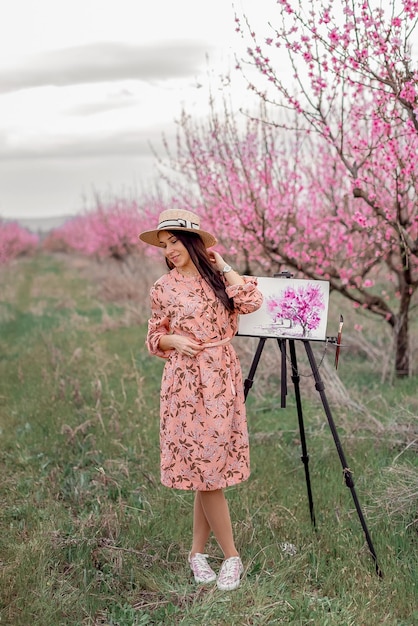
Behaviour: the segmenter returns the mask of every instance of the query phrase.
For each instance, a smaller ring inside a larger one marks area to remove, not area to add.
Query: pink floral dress
[[[154,283],[150,294],[152,314],[148,327],[147,346],[151,354],[167,359],[163,373],[160,398],[160,428],[161,482],[168,487],[186,490],[216,490],[242,482],[249,477],[249,448],[242,375],[240,365],[234,349],[229,342],[237,332],[238,315],[253,312],[261,306],[263,297],[254,278],[245,278],[245,285],[226,286],[227,295],[234,299],[235,309],[232,313],[217,299],[209,285],[200,277],[185,277],[174,269]],[[188,357],[174,350],[163,351],[158,348],[161,336],[169,333],[185,335],[202,344],[209,344],[196,356]]]

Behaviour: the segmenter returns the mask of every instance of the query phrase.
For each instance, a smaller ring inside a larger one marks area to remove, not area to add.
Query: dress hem
[[[225,484],[223,486],[219,486],[209,489],[200,488],[196,487],[183,487],[175,485],[166,483],[161,480],[161,484],[166,487],[171,489],[175,489],[181,491],[216,491],[222,489],[226,489],[230,487],[236,486],[248,480],[250,476],[250,473],[245,477],[235,481],[225,481]]]

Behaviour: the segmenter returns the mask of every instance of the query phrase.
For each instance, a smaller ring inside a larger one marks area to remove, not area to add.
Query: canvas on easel
[[[326,340],[326,334],[329,299],[329,285],[327,281],[273,277],[258,277],[258,286],[264,297],[262,306],[256,312],[240,316],[238,334],[245,336],[267,337],[289,339]]]

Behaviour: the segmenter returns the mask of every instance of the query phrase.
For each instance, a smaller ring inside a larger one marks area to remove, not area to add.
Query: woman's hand
[[[227,264],[223,258],[219,253],[214,250],[209,250],[208,253],[209,260],[212,262],[215,268],[218,272],[222,273],[224,268]],[[244,280],[235,270],[231,269],[229,271],[223,274],[227,283],[230,285],[235,285],[244,284]]]
[[[181,335],[171,334],[173,335],[163,335],[160,339],[159,348],[165,351],[165,350],[174,349],[178,352],[183,355],[190,356],[196,356],[204,347],[191,339],[185,336]]]
[[[208,253],[209,259],[211,262],[215,267],[218,272],[222,272],[223,268],[225,267],[226,263],[223,258],[219,253],[214,250],[209,250]]]

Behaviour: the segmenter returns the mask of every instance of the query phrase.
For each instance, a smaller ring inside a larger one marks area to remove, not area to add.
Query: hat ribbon
[[[165,229],[171,227],[182,227],[186,228],[199,230],[199,224],[180,218],[178,219],[165,220],[158,225],[158,229]]]

